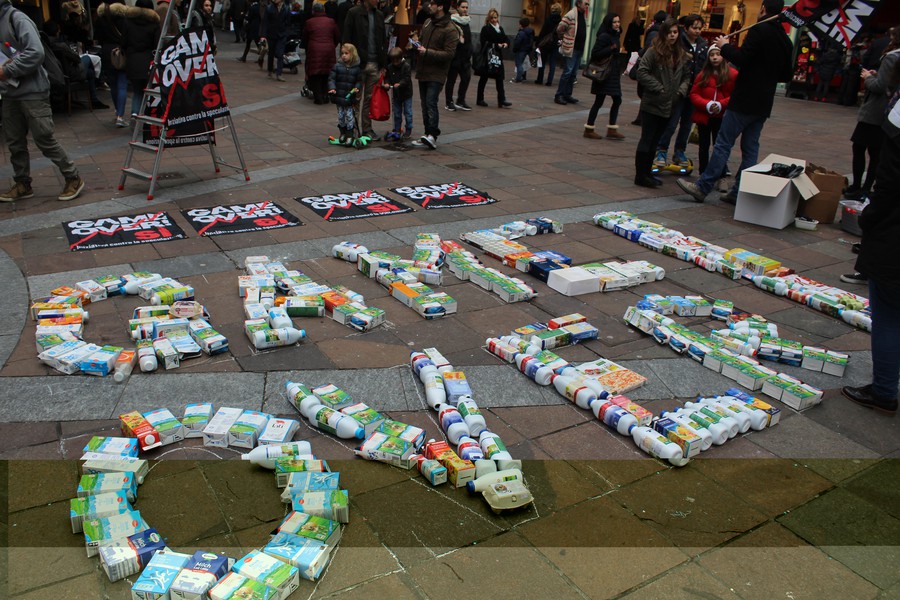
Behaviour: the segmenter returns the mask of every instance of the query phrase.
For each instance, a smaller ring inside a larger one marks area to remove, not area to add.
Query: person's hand
[[[730,43],[730,37],[725,35],[720,35],[715,39],[714,44],[721,49],[725,45]]]
[[[864,80],[869,77],[874,75],[878,72],[874,70],[862,69],[861,74],[861,78]]]
[[[6,72],[2,65],[0,65],[0,81],[4,81],[8,79],[7,78]]]
[[[426,51],[426,50],[425,46],[421,45],[421,44],[417,46],[417,50],[420,55],[424,55]]]
[[[336,94],[336,90],[335,89],[332,89],[328,90],[327,94]]]

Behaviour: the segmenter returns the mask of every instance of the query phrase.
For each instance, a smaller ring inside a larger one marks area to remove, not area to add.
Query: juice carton
[[[268,421],[263,431],[257,440],[259,445],[278,444],[282,444],[291,441],[294,435],[299,428],[299,422],[291,419],[284,419],[272,417]]]
[[[181,441],[185,438],[185,431],[180,421],[167,409],[157,409],[143,414],[144,418],[150,423],[159,434],[162,445],[166,445]]]
[[[343,523],[349,523],[349,498],[347,490],[332,490],[328,491],[318,491],[302,492],[292,495],[291,510],[298,511]]]
[[[185,438],[202,438],[203,432],[213,414],[213,403],[193,403],[185,406],[184,414],[181,422],[184,429],[184,434]]]
[[[781,398],[782,402],[794,409],[800,411],[804,410],[821,402],[822,396],[822,391],[802,383],[785,388]]]
[[[417,427],[389,419],[385,419],[374,431],[390,436],[398,438],[409,443],[415,448],[420,447],[425,440],[425,431]]]
[[[215,414],[203,430],[202,435],[204,446],[221,447],[227,447],[229,442],[229,431],[231,427],[243,413],[242,409],[236,408],[221,407]]]
[[[571,343],[571,335],[563,329],[548,329],[535,333],[530,339],[531,343],[545,350],[566,346]]]
[[[123,494],[129,502],[134,502],[136,498],[136,491],[137,485],[133,474],[129,473],[96,473],[82,475],[77,488],[76,495],[81,498],[96,495],[108,493]]]
[[[599,338],[599,330],[595,327],[585,322],[580,322],[567,325],[561,327],[561,330],[569,334],[571,342],[574,343]]]
[[[254,411],[245,410],[229,429],[229,440],[228,444],[231,446],[251,449],[256,446],[259,435],[264,429],[271,415]]]
[[[130,457],[138,457],[138,440],[133,438],[113,437],[93,436],[89,442],[83,448],[83,452],[92,452]]]
[[[112,583],[138,573],[143,569],[157,552],[166,548],[165,542],[155,529],[151,528],[129,536],[117,544],[101,547],[99,551],[101,566]]]
[[[74,284],[75,289],[82,291],[87,293],[91,303],[107,299],[107,288],[104,286],[93,280],[85,280]]]
[[[801,367],[805,369],[816,371],[821,371],[823,370],[826,358],[826,350],[822,348],[810,346],[803,346],[803,357]]]
[[[91,452],[87,452],[79,459],[85,461],[82,465],[82,472],[84,475],[98,473],[114,473],[118,475],[131,474],[134,480],[139,485],[143,483],[143,480],[149,471],[149,466],[147,461],[142,459],[97,453]]]
[[[724,395],[730,396],[745,404],[752,410],[761,410],[767,414],[767,427],[771,427],[777,424],[780,419],[780,409],[776,408],[765,402],[753,396],[735,388],[731,388],[726,391]]]
[[[175,348],[169,339],[163,338],[153,340],[153,348],[160,366],[167,370],[178,368],[180,363],[179,355]]]
[[[139,511],[132,510],[114,516],[84,521],[83,526],[86,548],[88,557],[96,556],[99,552],[99,547],[112,545],[119,540],[148,529],[148,527],[142,518]]]
[[[307,514],[302,512],[291,511],[284,519],[278,527],[276,531],[299,536],[317,541],[331,548],[335,548],[341,537],[341,525],[335,521]]]
[[[204,600],[208,598],[207,593],[215,584],[218,579],[222,577],[228,572],[230,559],[224,555],[203,551],[197,551],[191,557],[172,583],[170,590],[172,600]]]
[[[656,431],[681,447],[684,453],[684,458],[691,458],[699,454],[702,439],[699,436],[684,426],[668,418],[660,418],[653,423],[653,427]]]
[[[318,398],[323,405],[334,410],[338,411],[345,407],[354,404],[353,400],[349,394],[343,390],[332,384],[326,384],[312,389],[312,393]]]
[[[124,493],[105,493],[91,496],[74,498],[70,500],[70,517],[73,533],[78,533],[82,532],[84,521],[119,515],[132,510]]]
[[[317,491],[333,491],[339,489],[340,474],[336,472],[310,472],[300,472],[290,473],[288,477],[287,485],[281,495],[282,501],[288,504],[291,504],[293,496],[306,492]]]
[[[171,598],[170,587],[190,559],[190,555],[175,552],[167,548],[155,553],[140,576],[132,587],[132,600],[167,600]]]
[[[424,453],[426,457],[438,461],[447,469],[448,479],[453,486],[458,487],[464,487],[468,481],[474,480],[475,476],[475,465],[470,461],[461,459],[445,441],[433,441],[426,444]]]
[[[48,310],[66,310],[75,308],[72,304],[66,303],[58,303],[38,301],[33,303],[32,304],[29,309],[29,313],[32,320],[37,320],[41,311]]]
[[[385,311],[377,307],[368,307],[351,315],[348,325],[359,331],[367,331],[383,323],[385,319]]]
[[[465,375],[462,371],[449,371],[442,374],[447,397],[447,402],[452,405],[456,405],[461,396],[472,396],[472,390],[467,381]]]
[[[138,411],[132,411],[132,412],[120,415],[119,419],[121,423],[121,430],[124,436],[137,438],[141,449],[145,451],[161,446],[162,442],[160,435],[149,421]]]
[[[115,363],[124,348],[116,346],[107,345],[102,347],[80,361],[79,367],[82,372],[93,375],[102,376],[107,376],[114,368]]]
[[[367,436],[374,432],[385,419],[384,415],[374,409],[363,403],[357,403],[340,409],[340,412],[351,417],[359,423],[364,429],[364,431]]]
[[[209,592],[210,600],[274,600],[278,596],[278,591],[265,585],[234,572],[230,572],[220,580],[216,584]]]
[[[281,488],[286,487],[292,473],[303,472],[331,472],[325,460],[309,459],[297,459],[286,457],[275,458],[276,487]]]
[[[228,350],[228,341],[226,337],[211,327],[209,323],[203,319],[198,318],[190,320],[190,334],[195,343],[200,347],[202,351],[209,355],[221,353]]]
[[[416,463],[411,458],[415,452],[415,448],[411,443],[397,437],[374,431],[368,437],[359,447],[354,450],[355,454],[369,460],[381,461],[405,469],[411,469]]]
[[[301,296],[299,297],[288,297],[282,305],[290,317],[320,317],[324,315],[325,307],[324,300],[319,296]]]
[[[300,576],[307,580],[314,581],[319,577],[327,564],[330,557],[330,547],[312,539],[279,531],[263,549],[263,552],[298,569]]]
[[[649,426],[649,425],[653,418],[653,414],[641,406],[635,403],[623,395],[617,395],[607,398],[610,402],[624,409],[636,418],[639,426]]]
[[[298,569],[271,556],[257,550],[253,550],[235,563],[231,570],[235,572],[276,590],[277,595],[275,600],[283,600],[299,587],[299,573]]]

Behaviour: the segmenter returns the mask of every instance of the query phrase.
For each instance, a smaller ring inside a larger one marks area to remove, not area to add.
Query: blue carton
[[[171,586],[181,571],[191,558],[189,555],[175,552],[168,549],[164,549],[158,552],[153,556],[140,576],[132,587],[132,599],[137,600],[167,600],[171,598],[170,593]]]

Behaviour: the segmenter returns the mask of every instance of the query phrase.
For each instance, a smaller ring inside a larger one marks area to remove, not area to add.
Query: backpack
[[[67,88],[66,78],[61,64],[50,46],[47,36],[39,32],[40,39],[44,53],[44,57],[42,65],[48,76],[50,83],[51,91],[51,95],[63,94]],[[7,12],[5,19],[10,30],[12,31],[14,40],[17,44],[10,44],[14,46],[21,44],[12,18],[14,13],[20,13],[27,18],[25,14],[12,6]]]

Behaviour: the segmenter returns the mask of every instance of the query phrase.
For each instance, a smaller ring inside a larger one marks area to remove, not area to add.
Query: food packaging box
[[[822,391],[802,383],[784,389],[782,394],[781,401],[788,406],[798,411],[801,411],[811,407],[821,402],[822,396]]]
[[[569,334],[571,342],[574,343],[599,338],[599,330],[595,327],[585,322],[568,324],[560,329]]]
[[[221,353],[229,350],[228,341],[226,337],[211,327],[207,321],[198,318],[190,320],[190,336],[203,352],[209,355]]]
[[[107,344],[83,359],[79,365],[81,371],[86,374],[101,376],[106,376],[113,371],[115,363],[124,348]]]
[[[288,474],[287,484],[281,496],[282,500],[287,503],[291,502],[290,497],[299,493],[310,491],[332,491],[340,489],[340,473],[336,472],[321,472],[303,471]]]
[[[257,445],[257,441],[260,434],[264,429],[270,417],[270,415],[256,411],[245,410],[231,426],[228,433],[229,438],[228,445],[241,448],[252,449]]]
[[[608,398],[611,403],[622,408],[634,416],[637,420],[639,426],[649,426],[653,418],[653,414],[641,406],[635,403],[630,399],[623,395],[615,395]]]
[[[185,406],[184,414],[181,422],[184,429],[184,434],[185,438],[203,438],[203,431],[208,424],[213,414],[213,403],[192,403]]]
[[[558,329],[570,324],[585,322],[588,318],[578,312],[554,318],[547,322],[547,328],[550,330]]]
[[[679,445],[682,449],[685,458],[691,458],[699,454],[702,439],[689,429],[670,419],[665,417],[656,420],[653,425],[654,429],[671,441]]]
[[[210,600],[273,600],[278,597],[279,591],[234,572],[229,572],[209,591]]]
[[[127,437],[113,437],[93,436],[89,442],[83,448],[83,452],[93,452],[105,454],[110,454],[119,456],[134,457],[138,457],[138,439]]]
[[[781,230],[794,221],[797,213],[800,198],[807,200],[820,191],[805,172],[792,179],[771,176],[764,173],[770,170],[773,163],[792,164],[806,167],[806,161],[774,154],[770,154],[760,163],[744,170],[741,175],[740,186],[734,213],[735,220],[756,224]]]
[[[153,340],[153,348],[158,360],[160,366],[167,370],[178,368],[180,363],[179,355],[171,341],[165,338],[161,338]]]
[[[571,335],[563,329],[547,329],[536,333],[530,339],[531,343],[545,350],[566,346],[571,343]]]
[[[824,373],[841,377],[843,374],[849,360],[849,354],[827,350],[822,372]]]
[[[455,487],[464,487],[468,481],[473,481],[475,477],[475,465],[471,461],[460,458],[452,448],[444,441],[433,441],[426,444],[425,449],[425,457],[436,460],[442,464],[447,470],[448,481]]]
[[[332,384],[326,384],[312,389],[312,393],[318,398],[321,404],[335,411],[339,411],[343,408],[354,404],[352,397],[345,391]]]
[[[342,531],[339,522],[307,514],[302,512],[291,511],[278,527],[277,531],[299,536],[325,544],[330,548],[335,548],[340,539]]]
[[[349,523],[349,498],[347,490],[331,490],[329,491],[318,491],[300,492],[293,495],[291,504],[292,510],[306,513],[343,523]]]
[[[231,570],[237,573],[276,590],[277,595],[274,600],[283,600],[299,587],[299,572],[297,568],[274,557],[257,550],[253,550],[235,563]]]
[[[547,284],[550,288],[566,296],[574,296],[591,293],[600,292],[600,280],[597,275],[581,267],[577,266],[565,269],[556,269],[552,270],[548,273]]]
[[[160,435],[149,421],[138,411],[132,411],[132,412],[120,415],[119,417],[122,434],[127,437],[133,437],[138,440],[141,450],[146,451],[162,445],[162,441]]]
[[[114,582],[139,573],[157,552],[166,548],[166,544],[155,528],[150,528],[127,537],[121,543],[100,547],[99,552],[101,566],[109,579]]]
[[[459,398],[463,396],[472,396],[472,391],[466,379],[464,372],[460,371],[449,371],[442,374],[448,403],[454,406],[458,403]]]
[[[809,162],[806,169],[806,174],[820,192],[799,203],[797,215],[817,220],[821,223],[830,224],[834,222],[837,214],[843,190],[846,186],[846,178],[840,174]]]
[[[83,530],[88,558],[99,554],[99,547],[112,545],[122,539],[148,529],[146,524],[141,516],[139,511],[134,510],[109,517],[88,520],[83,522]]]
[[[190,555],[179,553],[166,548],[155,553],[137,580],[132,587],[132,600],[171,600],[170,587],[190,559]]]
[[[58,344],[50,348],[39,354],[39,360],[50,367],[67,374],[74,374],[81,366],[68,367],[64,367],[60,359],[71,354],[71,353],[80,351],[88,346],[86,342],[79,340],[69,341]],[[88,351],[85,356],[90,353]]]
[[[390,436],[398,438],[411,444],[414,448],[418,448],[425,442],[425,432],[423,429],[397,421],[385,418],[374,431]]]
[[[163,446],[184,440],[185,436],[184,428],[179,420],[167,409],[157,409],[142,414],[144,417],[157,432]]]
[[[314,581],[319,577],[328,563],[330,556],[330,547],[318,541],[284,532],[278,532],[267,545],[263,548],[263,552],[296,568],[300,576],[307,580]]]
[[[105,473],[126,474],[131,474],[138,485],[142,484],[144,478],[149,471],[149,465],[147,461],[142,459],[89,452],[81,456],[83,474]]]
[[[215,585],[216,581],[222,577],[228,572],[231,559],[223,555],[200,550],[194,553],[172,583],[170,590],[171,600],[208,600],[207,592]]]
[[[415,466],[416,462],[412,457],[417,450],[412,443],[397,437],[374,431],[354,450],[355,454],[363,458],[387,463],[405,469],[410,469]]]
[[[801,367],[809,370],[821,372],[824,366],[826,358],[826,350],[822,348],[810,346],[803,346],[803,357]]]
[[[385,419],[384,415],[375,410],[364,403],[357,403],[352,405],[343,407],[340,412],[351,417],[359,423],[364,429],[365,435],[367,436],[374,432]]]
[[[203,442],[204,446],[220,447],[227,447],[230,440],[229,435],[229,431],[232,425],[236,422],[243,412],[240,408],[221,407],[209,422],[202,432]]]
[[[303,472],[331,472],[325,460],[311,459],[298,459],[286,457],[280,457],[275,459],[276,487],[281,488],[286,486],[292,473]]]
[[[292,419],[284,419],[272,417],[268,421],[265,428],[257,440],[259,445],[279,444],[283,444],[292,440],[296,432],[299,428],[299,422]]]
[[[113,472],[111,473],[95,473],[82,475],[79,481],[76,493],[77,497],[88,497],[101,494],[109,493],[124,494],[126,498],[129,502],[134,502],[136,498],[136,491],[137,485],[133,473],[121,473]]]
[[[98,302],[107,298],[107,291],[106,287],[93,280],[85,280],[74,284],[74,289],[84,292],[88,294],[89,302]]]
[[[70,517],[73,533],[78,533],[82,532],[84,521],[124,514],[132,509],[125,494],[121,493],[107,493],[83,497],[70,498]]]

